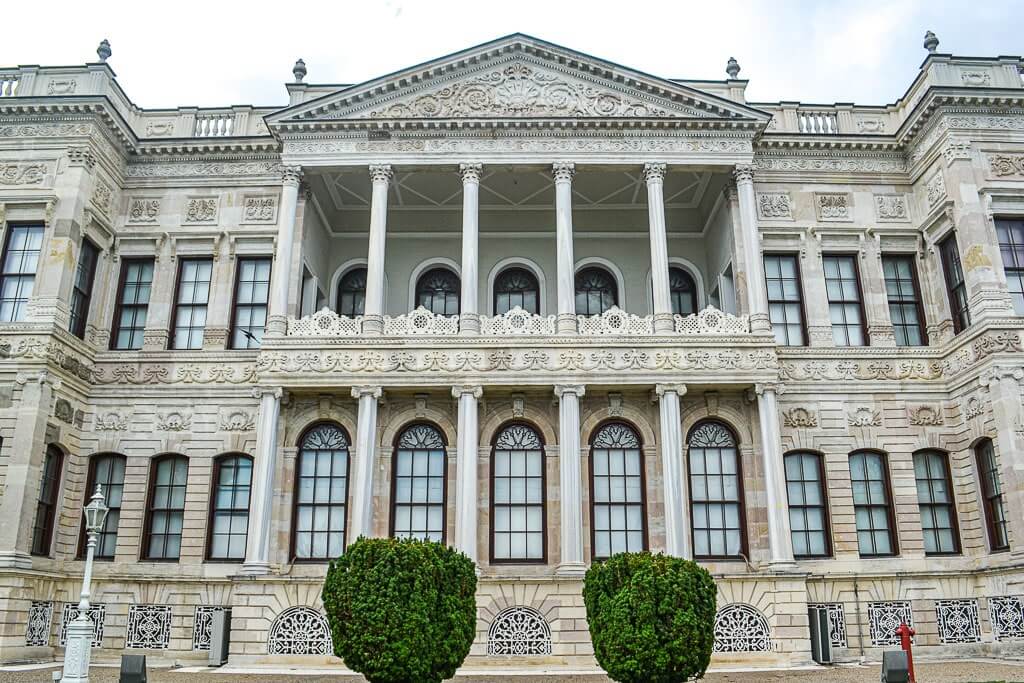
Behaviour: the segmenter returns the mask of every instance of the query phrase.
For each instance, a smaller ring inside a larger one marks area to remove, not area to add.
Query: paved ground
[[[365,683],[363,678],[346,675],[291,673],[281,670],[262,672],[231,673],[220,671],[198,671],[194,668],[180,670],[152,668],[148,677],[149,683],[271,683],[277,681],[292,683]],[[1024,683],[1024,661],[955,661],[936,663],[921,663],[917,665],[917,683]],[[838,666],[829,668],[775,671],[718,672],[710,673],[703,680],[709,683],[754,683],[795,680],[804,683],[878,683],[880,666]],[[608,678],[598,675],[565,675],[557,677],[541,677],[523,672],[518,675],[459,675],[455,683],[528,683],[535,681],[566,683],[607,683]],[[17,671],[0,668],[0,683],[42,683],[52,681],[53,668],[35,668]],[[118,683],[118,670],[112,667],[94,667],[89,680],[95,683]]]

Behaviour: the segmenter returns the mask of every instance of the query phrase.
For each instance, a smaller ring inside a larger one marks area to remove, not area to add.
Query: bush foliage
[[[597,661],[611,678],[622,683],[675,683],[702,676],[709,663],[713,647],[716,604],[716,585],[710,574],[697,563],[660,554],[644,553],[618,553],[606,561],[594,564],[586,574],[583,593],[590,633]]]
[[[347,548],[342,557],[331,563],[323,588],[323,601],[331,630],[335,652],[349,668],[363,674],[372,683],[438,683],[453,676],[468,654],[475,635],[476,614],[475,591],[477,582],[474,563],[463,554],[439,543],[405,539],[360,539]]]

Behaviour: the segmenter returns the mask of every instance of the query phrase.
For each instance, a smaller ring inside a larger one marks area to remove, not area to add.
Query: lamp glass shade
[[[105,504],[100,485],[97,485],[96,491],[86,506],[84,510],[86,530],[91,533],[98,533],[102,528],[109,509]]]

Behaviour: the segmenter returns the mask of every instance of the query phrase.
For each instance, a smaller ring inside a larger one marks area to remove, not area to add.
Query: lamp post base
[[[94,626],[91,620],[86,616],[81,614],[68,626],[63,671],[61,683],[89,683],[89,669]]]

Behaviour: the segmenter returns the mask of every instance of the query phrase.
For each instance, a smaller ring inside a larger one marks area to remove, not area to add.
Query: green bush
[[[709,663],[713,647],[716,604],[716,585],[710,574],[696,563],[660,554],[645,553],[618,553],[606,561],[594,564],[586,573],[583,594],[590,633],[597,661],[611,678],[622,683],[677,683],[695,677],[702,677]]]
[[[475,635],[476,614],[475,591],[477,582],[474,563],[463,554],[439,543],[404,539],[360,539],[347,548],[342,557],[331,563],[323,588],[323,601],[331,630],[335,652],[349,668],[362,674],[372,683],[438,683],[453,676],[468,654]]]

